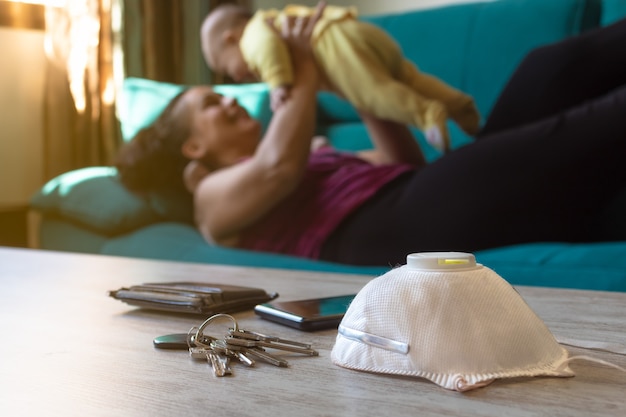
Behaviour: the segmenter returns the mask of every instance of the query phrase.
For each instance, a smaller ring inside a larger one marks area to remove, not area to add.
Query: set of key
[[[283,351],[311,356],[317,356],[318,352],[309,344],[268,336],[247,330],[235,329],[229,329],[228,335],[221,339],[213,339],[207,344],[203,343],[199,346],[193,346],[189,348],[191,357],[197,359],[206,359],[211,365],[216,376],[231,375],[230,362],[234,359],[246,366],[254,366],[257,360],[261,360],[270,364],[281,367],[286,367],[290,364],[285,358],[269,352],[268,349]]]
[[[309,344],[267,335],[239,328],[237,321],[232,316],[225,314],[216,314],[208,319],[199,326],[192,328],[185,338],[185,343],[192,358],[206,360],[211,366],[216,376],[221,377],[232,374],[231,361],[235,360],[248,367],[255,366],[257,359],[279,367],[286,367],[290,365],[286,359],[275,352],[267,352],[271,350],[300,354],[308,356],[319,356],[318,352]],[[208,324],[218,318],[227,318],[233,322],[233,327],[228,329],[228,333],[221,338],[205,335],[204,330]],[[156,347],[171,349],[181,348],[181,334],[163,336],[156,338],[154,342]]]

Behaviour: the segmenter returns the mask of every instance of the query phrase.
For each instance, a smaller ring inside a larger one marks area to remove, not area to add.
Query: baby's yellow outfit
[[[479,117],[471,97],[450,86],[433,76],[420,72],[415,64],[405,59],[399,46],[386,32],[372,24],[357,20],[357,12],[355,8],[327,6],[312,35],[312,46],[317,61],[331,85],[332,90],[349,101],[355,108],[375,115],[380,118],[416,126],[424,131],[437,126],[444,137],[444,148],[448,148],[446,121],[449,115],[466,132],[473,134],[478,130]],[[293,74],[288,49],[282,40],[266,23],[267,18],[273,18],[279,33],[286,16],[311,16],[315,9],[301,6],[288,6],[281,11],[274,9],[257,11],[247,25],[240,42],[241,51],[251,70],[272,88],[293,83]]]

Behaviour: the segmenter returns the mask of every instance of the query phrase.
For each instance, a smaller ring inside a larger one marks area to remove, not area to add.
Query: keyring
[[[193,348],[197,345],[196,341],[196,337],[195,333],[197,332],[198,328],[199,327],[195,326],[188,331],[186,339],[187,345],[189,349]],[[206,347],[202,342],[198,344],[202,347]]]
[[[207,336],[203,334],[204,329],[213,321],[219,318],[225,318],[230,319],[233,323],[233,331],[237,332],[239,330],[238,323],[234,317],[230,315],[224,313],[220,313],[212,316],[205,320],[197,329],[194,336],[189,336],[187,341],[189,346],[191,347],[191,343],[198,345],[205,348],[210,346],[203,342],[208,339],[209,341],[217,340],[217,338],[211,336]],[[192,331],[197,328],[193,327],[187,335],[191,335]]]

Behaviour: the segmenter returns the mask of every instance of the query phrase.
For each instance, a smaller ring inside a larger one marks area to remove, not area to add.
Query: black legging
[[[423,251],[476,251],[493,247],[536,241],[562,241],[577,242],[604,239],[598,232],[601,213],[626,185],[626,19],[607,27],[590,31],[583,35],[537,49],[526,57],[505,88],[477,140],[442,157],[421,170],[398,179],[390,184],[343,223],[323,246],[321,259],[359,265],[393,265],[405,263],[407,253]]]

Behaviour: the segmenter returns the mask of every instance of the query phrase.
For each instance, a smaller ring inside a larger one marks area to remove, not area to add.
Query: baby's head
[[[239,42],[246,25],[252,16],[251,12],[244,7],[232,4],[224,4],[216,8],[205,18],[200,31],[202,53],[207,64],[214,72],[221,74],[226,74],[237,82],[253,81],[254,79],[241,53]]]

